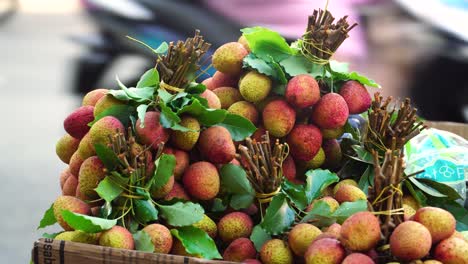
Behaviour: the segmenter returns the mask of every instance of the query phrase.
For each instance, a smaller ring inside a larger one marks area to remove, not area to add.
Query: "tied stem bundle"
[[[288,144],[280,143],[278,138],[274,144],[271,144],[269,134],[267,131],[263,138],[263,141],[259,142],[250,138],[245,139],[245,145],[240,145],[238,149],[241,159],[245,162],[244,166],[248,178],[257,193],[257,198],[261,204],[270,202],[273,197],[279,192],[283,177],[282,166],[283,162],[286,158],[289,152]]]

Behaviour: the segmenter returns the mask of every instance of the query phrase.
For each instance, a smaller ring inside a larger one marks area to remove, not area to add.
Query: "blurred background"
[[[0,175],[3,180],[0,189],[1,232],[4,238],[0,243],[0,263],[25,263],[29,261],[32,244],[45,230],[35,231],[43,213],[60,193],[59,174],[65,167],[55,155],[55,143],[64,133],[62,122],[69,113],[81,104],[81,94],[98,87],[115,88],[114,79],[116,74],[126,82],[133,82],[145,68],[154,63],[154,58],[142,47],[126,39],[127,34],[156,47],[162,40],[171,41],[192,36],[195,28],[200,29],[205,38],[216,47],[226,42],[238,40],[240,28],[255,25],[266,26],[278,31],[289,40],[297,39],[303,32],[309,15],[314,8],[324,8],[326,0],[300,0],[90,0],[74,1],[46,0],[0,0],[0,104],[2,123],[0,134]],[[348,14],[351,20],[360,23],[359,28],[350,32],[350,37],[336,56],[338,60],[349,61],[352,69],[371,77],[383,86],[381,93],[399,98],[410,96],[426,119],[466,122],[468,114],[468,27],[468,0],[424,0],[402,1],[331,0],[328,7],[336,17]]]

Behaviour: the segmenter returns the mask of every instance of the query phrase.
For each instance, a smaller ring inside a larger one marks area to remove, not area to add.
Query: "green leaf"
[[[43,233],[42,236],[44,238],[55,239],[55,237],[56,237],[63,232],[57,232],[55,233]]]
[[[305,190],[307,199],[307,203],[309,204],[320,195],[325,188],[334,183],[339,181],[339,177],[334,173],[328,170],[318,169],[313,170],[306,171],[306,185]]]
[[[225,204],[224,203],[223,199],[219,198],[215,198],[213,202],[212,208],[211,211],[214,212],[223,212],[227,209],[227,205]]]
[[[165,90],[159,89],[158,89],[157,93],[159,98],[166,104],[170,102],[174,97],[175,96],[171,94]]]
[[[52,204],[49,209],[45,211],[44,215],[40,222],[39,226],[36,228],[38,229],[55,224],[57,221],[55,217],[53,208],[53,204]]]
[[[150,222],[150,221],[154,221],[158,219],[158,211],[150,200],[134,200],[133,204],[133,208],[135,212],[135,215],[138,220],[139,221],[144,224]]]
[[[160,119],[160,121],[161,125],[165,128],[169,128],[175,130],[179,130],[185,132],[189,131],[190,130],[180,125],[179,124],[181,120],[178,115],[174,112],[173,113],[172,109],[162,103],[160,105],[161,110]]]
[[[260,27],[256,27],[253,29],[245,29],[241,30],[247,41],[252,53],[253,53],[258,57],[267,61],[271,59],[275,61],[280,61],[286,58],[293,53],[293,52],[284,38],[278,33],[269,29]]]
[[[106,176],[103,180],[100,181],[97,187],[95,190],[101,198],[103,198],[106,202],[110,203],[111,202],[116,198],[123,192],[123,188],[117,183],[114,181],[112,181],[110,176]]]
[[[278,84],[274,84],[274,86],[272,88],[272,92],[278,95],[284,96],[286,89],[286,85],[277,83]]]
[[[381,88],[379,87],[381,86],[371,79],[368,78],[356,72],[348,72],[348,69],[347,64],[340,63],[335,61],[330,61],[329,67],[328,68],[332,78],[335,82],[340,81],[354,80],[359,82],[364,85],[369,86],[376,88]]]
[[[187,104],[178,110],[177,109],[177,114],[180,115],[186,113],[196,117],[203,114],[206,110],[206,108],[199,100],[194,98],[195,99],[192,99],[190,104]]]
[[[165,218],[168,224],[174,226],[188,226],[193,224],[199,221],[203,218],[204,214],[204,209],[198,204],[190,202],[178,202],[172,205],[159,205],[158,207],[161,212],[162,217]]]
[[[206,89],[206,86],[204,84],[193,82],[191,82],[188,86],[188,87],[184,89],[186,93],[195,94],[199,94],[203,93]]]
[[[351,134],[353,139],[359,141],[360,139],[360,131],[357,129],[353,128],[349,122],[350,121],[347,121],[344,127],[344,133],[349,133]]]
[[[151,87],[157,87],[155,86],[159,85],[160,79],[158,71],[154,68],[147,70],[140,78],[136,86],[136,88]]]
[[[279,63],[278,63],[272,59],[271,63],[272,67],[273,68],[275,73],[276,79],[280,84],[287,84],[288,81],[286,77],[285,73]]]
[[[413,184],[409,181],[405,180],[404,182],[405,186],[409,191],[414,198],[415,198],[417,202],[423,206],[425,206],[427,201],[427,198],[422,191],[418,189],[413,187]]]
[[[136,110],[137,111],[138,119],[140,119],[140,128],[144,128],[145,126],[145,117],[147,110],[149,106],[150,105],[142,104],[138,106]]]
[[[206,109],[206,110],[202,112],[199,116],[197,116],[198,121],[203,125],[208,127],[212,126],[221,122],[223,122],[228,114],[227,110],[221,109]]]
[[[357,155],[357,157],[351,156],[349,157],[351,158],[365,163],[372,164],[373,164],[373,158],[371,153],[366,150],[363,146],[358,145],[354,145],[352,146],[351,146]]]
[[[301,222],[307,222],[313,220],[315,221],[315,224],[317,224],[317,221],[321,220],[323,221],[324,220],[331,221],[331,209],[329,205],[324,201],[316,201],[310,211],[302,218]]]
[[[113,150],[107,147],[100,143],[98,143],[94,145],[96,153],[98,157],[103,163],[106,168],[110,171],[114,171],[119,165],[123,165],[122,161],[120,160]]]
[[[164,41],[165,42],[163,42],[155,49],[154,50],[155,53],[159,54],[166,53],[168,49],[168,43]]]
[[[362,175],[359,181],[358,185],[361,190],[367,195],[368,193],[368,188],[373,185],[374,177],[374,169],[372,165],[368,165],[366,169]]]
[[[164,186],[168,181],[169,179],[173,174],[176,163],[176,160],[174,155],[168,154],[162,154],[155,162],[156,168],[154,174],[154,178],[152,185],[155,188],[160,188]]]
[[[240,141],[252,135],[256,130],[257,129],[254,124],[247,119],[239,115],[228,113],[225,118],[221,123],[218,123],[219,126],[223,126],[224,127],[230,132],[231,136],[234,141]]]
[[[428,195],[435,197],[446,197],[448,196],[441,193],[437,190],[428,185],[421,182],[420,179],[416,179],[415,177],[409,177],[408,180],[415,186],[422,191]]]
[[[87,125],[91,126],[99,120],[104,117],[108,116],[112,116],[116,118],[126,127],[128,127],[130,123],[130,117],[136,109],[132,106],[128,105],[114,105],[110,107],[101,112],[99,115],[95,116],[95,118],[92,122]]]
[[[262,74],[275,78],[277,78],[275,70],[264,60],[257,57],[252,53],[250,53],[250,54],[243,58],[243,67],[253,69]]]
[[[154,252],[155,248],[154,244],[152,243],[151,238],[149,234],[142,230],[139,231],[133,234],[133,238],[135,243],[135,249],[139,251],[148,252]]]
[[[287,74],[291,76],[296,76],[302,74],[309,74],[315,78],[322,75],[324,71],[322,66],[311,62],[306,58],[301,55],[296,55],[294,56],[290,56],[278,63],[284,68],[284,70]]]
[[[253,243],[257,251],[260,252],[261,249],[265,242],[272,239],[272,237],[259,225],[257,225],[253,228],[252,233],[250,236],[250,239]]]
[[[262,228],[267,232],[272,235],[278,235],[284,232],[293,224],[295,217],[295,212],[290,208],[285,195],[281,193],[273,198],[270,204],[266,210],[266,213],[261,224]]]
[[[463,199],[460,195],[456,190],[449,186],[443,183],[435,181],[430,179],[422,178],[417,178],[418,181],[436,190],[447,197],[447,199],[452,200]]]
[[[339,207],[333,212],[331,216],[335,218],[337,222],[341,224],[343,222],[350,216],[358,212],[367,211],[367,200],[358,200],[354,202],[345,202],[341,203]]]
[[[283,181],[281,190],[290,200],[298,209],[302,210],[308,206],[308,201],[304,188],[304,186],[300,184],[295,184],[287,180],[286,180],[284,181]]]
[[[88,233],[96,233],[104,231],[109,229],[116,225],[117,220],[111,220],[85,215],[72,212],[68,210],[63,210],[61,213],[64,221],[71,227],[75,230],[79,230]]]
[[[127,95],[127,97],[134,101],[139,102],[143,102],[150,101],[154,98],[153,97],[155,91],[155,87],[130,88],[128,88],[120,81],[118,77],[116,77],[116,80],[120,88],[122,89],[121,91],[111,90],[108,92],[111,94],[120,94],[122,90],[123,92]]]
[[[250,183],[247,177],[245,170],[241,167],[236,165],[230,164],[225,164],[220,170],[221,186],[225,193],[232,194],[230,205],[236,210],[249,207],[252,203],[255,196],[255,192]]]
[[[188,253],[194,255],[199,255],[203,258],[208,259],[220,259],[222,258],[217,248],[215,243],[207,233],[198,228],[191,226],[187,226],[176,229],[171,229],[171,234],[178,239],[182,244],[187,252]]]

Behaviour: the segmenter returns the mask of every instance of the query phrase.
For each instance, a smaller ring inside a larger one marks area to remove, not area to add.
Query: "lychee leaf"
[[[367,211],[367,200],[358,200],[354,202],[344,202],[340,204],[340,205],[331,215],[337,222],[341,224],[342,223],[349,217],[354,214],[358,212]]]
[[[42,236],[44,238],[56,239],[54,238],[56,237],[60,234],[64,232],[57,232],[55,233],[43,233]]]
[[[318,222],[324,223],[331,224],[330,222],[332,222],[331,211],[330,206],[324,201],[316,201],[313,207],[312,208],[300,221],[304,223],[313,220],[315,225],[318,225]]]
[[[224,203],[224,200],[226,199],[216,198],[213,200],[213,204],[212,207],[211,212],[224,212],[227,208],[227,204]]]
[[[261,249],[265,242],[272,239],[271,235],[266,232],[260,225],[256,225],[253,229],[251,234],[250,239],[253,243],[257,251],[260,252]]]
[[[160,104],[161,113],[160,116],[160,120],[159,120],[161,124],[164,128],[171,128],[169,129],[185,132],[191,131],[191,130],[179,124],[181,120],[179,116],[169,107],[167,106],[162,102]]]
[[[155,87],[128,88],[120,81],[118,77],[116,77],[116,80],[121,90],[110,90],[109,93],[112,94],[120,94],[123,92],[127,95],[130,100],[137,102],[141,102],[152,101],[155,90]]]
[[[191,82],[188,86],[188,87],[184,89],[186,93],[195,94],[200,94],[204,92],[207,89],[205,85],[201,83]]]
[[[136,88],[151,87],[155,87],[160,84],[159,83],[160,79],[158,71],[154,68],[147,70],[140,78],[136,86]]]
[[[286,41],[279,33],[266,28],[258,27],[253,28],[249,28],[241,30],[247,41],[252,53],[253,53],[258,57],[267,61],[273,60],[276,61],[280,61],[284,59],[294,53]]]
[[[318,64],[314,64],[302,55],[294,55],[296,56],[291,56],[279,62],[279,64],[283,67],[285,72],[292,77],[302,74],[308,74],[316,78],[323,75],[324,71],[323,66]]]
[[[437,190],[430,186],[426,184],[421,182],[420,180],[413,177],[409,177],[408,179],[412,184],[425,193],[430,196],[442,198],[447,197],[447,195],[441,193]]]
[[[207,233],[200,229],[192,226],[186,226],[175,229],[171,229],[171,234],[175,237],[181,242],[185,249],[188,253],[194,255],[198,255],[205,259],[221,259],[222,257],[219,252],[214,241]]]
[[[418,181],[429,186],[443,194],[446,195],[448,200],[455,200],[462,199],[462,198],[458,192],[453,188],[448,185],[441,182],[438,182],[431,179],[425,178],[418,178]]]
[[[272,67],[264,60],[256,57],[252,52],[248,56],[244,57],[243,62],[243,67],[246,68],[254,69],[260,73],[269,76],[276,78],[276,73]]]
[[[135,214],[135,215],[139,222],[143,223],[147,223],[151,221],[154,221],[158,219],[158,211],[150,200],[134,200],[133,203],[133,207]]]
[[[373,159],[372,154],[368,151],[362,146],[358,145],[353,145],[352,148],[355,152],[357,155],[357,157],[353,156],[348,156],[351,158],[355,160],[360,161],[364,163],[373,164]]]
[[[247,208],[253,203],[254,197],[253,195],[249,194],[233,194],[230,200],[230,203],[229,203],[232,208],[236,210]]]
[[[272,67],[275,72],[276,80],[281,84],[287,84],[288,81],[286,77],[285,73],[279,63],[278,63],[272,59],[271,63]]]
[[[339,177],[334,173],[328,170],[318,169],[313,170],[306,171],[306,184],[305,189],[308,205],[321,194],[325,188],[334,183],[339,181]]]
[[[39,229],[55,224],[57,221],[55,217],[53,208],[53,204],[52,204],[49,209],[46,210],[43,217],[40,222],[39,226],[36,228]]]
[[[359,181],[358,185],[361,190],[367,195],[368,195],[368,190],[369,186],[372,186],[374,181],[374,169],[372,165],[368,165],[366,169],[360,178]]]
[[[63,220],[71,227],[75,230],[79,230],[88,233],[96,233],[104,231],[109,229],[116,225],[117,220],[112,220],[95,217],[81,214],[72,212],[68,210],[62,210],[61,215],[62,213]]]
[[[155,162],[156,169],[155,170],[153,178],[152,187],[153,188],[160,188],[164,186],[168,181],[169,179],[173,174],[176,163],[176,160],[174,155],[168,154],[162,154]]]
[[[225,164],[220,168],[221,185],[224,191],[228,193],[239,194],[251,194],[253,197],[255,194],[254,190],[251,184],[247,178],[247,175],[244,169],[240,166],[232,164]]]
[[[123,162],[120,160],[113,150],[108,147],[107,147],[100,143],[98,143],[94,145],[95,150],[98,157],[109,171],[114,171],[119,165],[123,165],[124,166]]]
[[[110,176],[106,176],[103,180],[100,181],[97,187],[95,190],[99,196],[103,199],[108,203],[112,202],[112,201],[120,195],[123,191],[123,187],[120,186],[117,182],[113,181],[112,180]]]
[[[104,117],[108,116],[112,116],[116,118],[126,127],[128,127],[130,123],[130,116],[135,112],[135,108],[133,106],[127,105],[114,105],[102,111],[99,115],[95,116],[95,118],[92,122],[87,125],[91,126],[99,120]]]
[[[342,63],[335,61],[332,60],[328,65],[327,69],[328,71],[327,76],[332,78],[334,82],[346,81],[349,80],[354,80],[366,86],[368,86],[376,88],[381,88],[381,86],[375,82],[375,81],[364,76],[356,72],[348,72],[348,68],[347,63]]]
[[[307,207],[309,203],[308,202],[304,187],[302,184],[295,184],[287,180],[284,180],[282,184],[281,192],[285,194],[289,199],[298,209],[302,210]]]
[[[201,115],[197,116],[197,120],[203,125],[208,127],[212,126],[221,122],[225,119],[228,114],[227,110],[221,109],[205,109]]]
[[[204,209],[198,204],[190,202],[178,202],[172,205],[158,205],[158,207],[161,212],[161,216],[166,219],[167,223],[173,226],[188,226],[193,224],[203,219],[204,213]]]
[[[149,234],[142,230],[139,231],[133,234],[133,238],[135,243],[135,249],[139,251],[148,252],[154,252],[155,247],[151,240],[151,238],[149,235]]]
[[[138,119],[140,120],[140,128],[144,128],[145,126],[145,117],[147,110],[149,106],[150,105],[142,104],[138,106],[136,110],[137,112]]]
[[[239,115],[228,113],[227,114],[225,118],[222,122],[218,123],[217,125],[225,127],[230,133],[233,140],[236,141],[240,141],[252,135],[256,130],[257,129],[253,123],[249,120]]]
[[[270,204],[267,209],[264,217],[261,223],[262,228],[267,232],[272,235],[277,235],[281,234],[287,230],[293,223],[295,219],[295,212],[290,207],[284,194],[280,193],[273,198]]]

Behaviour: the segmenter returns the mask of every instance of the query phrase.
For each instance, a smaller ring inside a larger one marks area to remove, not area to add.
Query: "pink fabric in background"
[[[244,26],[263,26],[279,32],[285,37],[295,39],[301,37],[305,30],[308,16],[311,15],[314,9],[324,8],[326,0],[307,0],[204,0],[206,6],[219,13],[239,23]],[[361,57],[365,55],[365,45],[363,33],[357,26],[350,32],[350,36],[339,49],[338,55],[357,57]],[[352,7],[355,4],[367,2],[366,0],[330,0],[328,8],[337,19],[348,14],[350,23],[359,22],[356,14]]]

